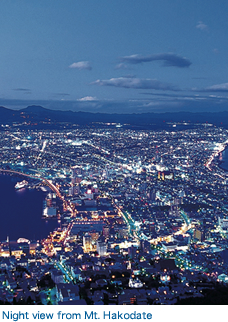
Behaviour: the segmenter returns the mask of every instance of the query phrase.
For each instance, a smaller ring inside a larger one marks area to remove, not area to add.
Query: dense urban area
[[[46,221],[57,217],[58,227],[42,240],[28,240],[25,235],[15,241],[8,238],[0,242],[0,304],[106,304],[110,305],[141,304],[217,304],[217,299],[222,304],[227,302],[228,262],[228,204],[227,199],[228,173],[222,169],[222,154],[228,144],[228,130],[209,124],[203,124],[177,131],[174,123],[169,130],[158,131],[126,129],[122,124],[111,124],[100,124],[96,127],[75,126],[70,129],[52,130],[28,130],[13,126],[3,125],[0,134],[0,175],[20,177],[14,189],[38,189],[44,191],[44,203],[42,216]]]

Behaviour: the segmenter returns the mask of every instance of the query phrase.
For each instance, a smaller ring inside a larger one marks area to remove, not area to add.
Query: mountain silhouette
[[[105,123],[119,123],[134,126],[142,126],[152,128],[162,127],[169,122],[205,123],[207,122],[219,126],[223,126],[228,128],[228,111],[220,112],[193,113],[189,112],[162,113],[120,114],[92,113],[79,111],[79,112],[68,111],[52,110],[39,106],[34,105],[18,110],[14,110],[0,106],[0,124],[11,124],[14,122],[21,123],[25,122],[40,123],[44,122],[55,123],[61,123],[65,122],[73,124],[83,125],[87,125]]]

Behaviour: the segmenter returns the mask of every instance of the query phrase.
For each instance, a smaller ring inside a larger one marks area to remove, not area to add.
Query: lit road
[[[218,150],[211,155],[209,159],[206,163],[205,165],[208,170],[212,171],[211,166],[212,163],[215,158],[219,156],[219,154],[223,152],[225,150],[226,146],[228,143],[228,141],[224,141],[226,142],[219,144],[219,146]],[[216,176],[218,176],[222,179],[225,179],[225,177],[218,173],[214,172],[213,174]]]
[[[61,261],[54,260],[56,261],[54,261],[51,259],[50,258],[51,262],[53,262],[57,269],[61,270],[65,277],[67,281],[75,283],[75,277],[70,268],[69,268]]]
[[[121,215],[124,219],[128,226],[130,234],[134,237],[139,240],[148,240],[151,244],[156,244],[161,241],[165,241],[169,242],[174,235],[185,234],[190,228],[191,230],[192,226],[188,217],[186,213],[182,210],[181,209],[180,213],[183,218],[185,222],[184,223],[178,231],[170,235],[165,236],[161,237],[157,237],[156,239],[150,239],[142,233],[140,232],[140,228],[137,229],[136,225],[135,227],[135,222],[131,215],[127,212],[123,212],[117,204],[113,201],[113,204],[117,210],[119,215]],[[133,235],[132,232],[132,228],[134,228],[133,231]]]

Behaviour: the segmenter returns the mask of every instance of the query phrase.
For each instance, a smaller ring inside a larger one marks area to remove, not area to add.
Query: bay
[[[39,240],[44,238],[58,226],[56,219],[46,220],[42,218],[43,205],[43,201],[45,197],[44,193],[35,189],[31,190],[24,188],[19,190],[15,190],[15,185],[18,181],[22,181],[22,178],[6,175],[0,175],[0,241],[5,241],[8,235],[11,240],[16,240],[21,237],[31,240]]]
[[[220,166],[225,170],[228,171],[228,148],[227,148],[223,151],[222,156],[222,162]]]

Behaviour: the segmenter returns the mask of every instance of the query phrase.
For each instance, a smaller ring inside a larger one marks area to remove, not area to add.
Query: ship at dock
[[[17,190],[24,188],[28,186],[28,182],[26,180],[22,180],[24,181],[18,182],[16,183],[15,188]]]

